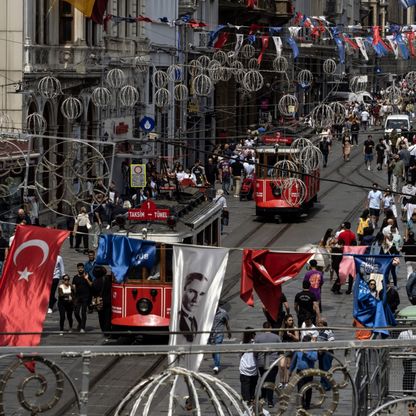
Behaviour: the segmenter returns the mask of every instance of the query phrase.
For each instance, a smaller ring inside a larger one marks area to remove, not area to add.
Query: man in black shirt
[[[244,170],[244,166],[241,161],[239,157],[238,156],[234,163],[231,164],[231,172],[233,177],[234,189],[234,197],[239,197],[241,186],[241,178]]]
[[[302,324],[305,320],[306,316],[311,315],[313,323],[316,324],[316,320],[320,318],[319,304],[317,299],[315,295],[310,291],[310,281],[303,281],[302,285],[303,289],[302,291],[296,294],[294,302],[294,307],[298,317],[298,327],[300,328]]]
[[[26,214],[24,210],[25,209],[20,208],[17,213],[16,222],[16,224],[22,224],[31,225],[31,221],[29,215]]]
[[[363,148],[364,160],[368,170],[370,171],[371,169],[371,165],[373,158],[374,154],[373,153],[375,146],[375,144],[373,140],[371,135],[368,135],[368,138],[364,142]]]
[[[216,181],[218,178],[218,168],[216,164],[214,162],[212,158],[208,158],[208,163],[205,170],[206,178],[208,182],[211,186],[215,186]]]
[[[205,175],[205,170],[203,166],[201,164],[200,160],[196,160],[195,164],[194,165],[191,169],[191,174],[192,172],[195,176],[196,180],[196,184],[197,186],[201,186],[205,185],[206,180]]]
[[[380,138],[378,143],[375,148],[377,156],[377,160],[376,162],[377,166],[377,170],[382,170],[382,166],[383,164],[386,147],[385,143],[383,138]]]
[[[77,266],[78,274],[73,277],[72,283],[75,288],[75,304],[74,315],[78,323],[78,328],[82,333],[85,332],[86,323],[87,317],[87,309],[89,305],[91,296],[91,290],[92,282],[89,278],[89,275],[85,272],[83,263],[78,263]],[[79,315],[81,310],[81,316]]]

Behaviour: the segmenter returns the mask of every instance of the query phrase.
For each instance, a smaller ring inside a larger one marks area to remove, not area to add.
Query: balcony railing
[[[272,14],[283,15],[287,15],[290,11],[290,1],[284,0],[255,0],[254,7],[250,10],[253,12],[266,12]],[[219,5],[223,8],[242,8],[247,9],[248,5],[248,0],[220,0]]]

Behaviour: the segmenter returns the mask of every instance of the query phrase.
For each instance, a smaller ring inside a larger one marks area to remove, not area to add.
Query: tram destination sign
[[[167,221],[170,214],[170,209],[159,209],[153,201],[148,200],[143,203],[139,209],[132,209],[128,211],[128,220],[145,221],[151,222],[154,221]]]

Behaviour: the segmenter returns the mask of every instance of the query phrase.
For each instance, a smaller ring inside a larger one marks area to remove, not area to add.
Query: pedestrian
[[[395,314],[399,305],[400,305],[400,297],[398,292],[394,286],[394,282],[390,281],[385,292],[383,287],[379,292],[379,299],[385,300],[385,301],[389,306],[392,313]]]
[[[77,266],[78,274],[73,277],[72,283],[75,289],[74,315],[78,323],[77,329],[82,333],[84,333],[86,328],[87,310],[91,300],[91,290],[92,282],[89,278],[89,274],[85,272],[83,263],[78,263]]]
[[[291,365],[289,371],[289,375],[290,377],[295,370],[297,374],[301,371],[314,368],[315,364],[318,359],[318,355],[317,351],[299,351],[294,353]],[[302,399],[302,408],[309,411],[312,397],[312,386],[303,392]],[[298,391],[301,391],[303,386],[313,381],[313,377],[311,376],[303,377],[299,380],[298,385]],[[306,335],[302,340],[302,342],[311,342],[312,338],[310,335]]]
[[[56,296],[56,291],[60,280],[63,276],[65,273],[63,260],[60,254],[59,256],[58,254],[52,278],[52,282],[49,300],[48,310],[48,314],[49,314],[53,313],[53,309],[55,304],[57,300],[55,294]]]
[[[416,373],[414,370],[414,366],[415,358],[404,358],[402,360],[403,371],[402,384],[402,392],[405,394],[412,394],[414,390],[414,386],[416,377]],[[416,335],[412,328],[407,330],[403,331],[399,334],[398,339],[401,340],[412,340],[413,343],[416,339]],[[406,353],[414,353],[416,350],[415,348],[405,348]],[[409,356],[412,357],[413,354]]]
[[[382,202],[383,196],[382,192],[378,188],[378,184],[373,182],[373,189],[369,191],[367,199],[367,208],[369,209],[371,221],[373,229],[377,228],[379,218],[382,207]]]
[[[258,379],[258,369],[257,362],[255,354],[251,351],[247,351],[240,355],[239,371],[240,375],[241,391],[241,395],[243,399],[246,403],[250,405],[254,403],[256,387]],[[256,335],[252,327],[246,327],[243,336],[242,344],[253,344]]]
[[[331,267],[335,274],[336,278],[332,287],[331,290],[334,294],[342,294],[342,293],[340,289],[341,288],[339,272],[340,264],[342,260],[343,249],[344,245],[342,240],[340,241],[338,240],[336,244],[332,247],[331,254]]]
[[[75,237],[75,250],[80,251],[81,240],[83,241],[84,253],[87,253],[88,249],[89,231],[92,227],[86,208],[82,207],[79,213],[76,218],[75,223],[73,234]]]
[[[205,173],[205,169],[202,165],[201,161],[196,159],[195,163],[191,169],[191,173],[195,176],[196,182],[196,186],[203,186],[206,184],[207,180]]]
[[[416,195],[416,187],[409,181],[402,187],[401,192],[402,195],[400,196],[401,206],[402,216],[401,214],[402,221],[407,221],[406,218],[406,205],[411,202],[412,198]]]
[[[416,305],[416,272],[412,272],[408,278],[406,285],[406,290],[407,296],[409,300],[412,305]]]
[[[295,327],[294,318],[291,314],[287,314],[285,318],[283,324],[279,333],[281,339],[283,343],[294,342],[299,342],[300,338],[299,330]],[[279,364],[280,383],[278,387],[281,388],[287,387],[286,386],[289,381],[289,369],[291,361],[293,354],[292,352],[287,352],[282,354]]]
[[[9,246],[8,242],[3,236],[3,232],[1,228],[0,229],[0,277],[1,277],[5,259],[8,252],[8,248]]]
[[[351,138],[348,132],[346,132],[343,137],[342,142],[342,149],[343,157],[344,161],[348,161],[350,160],[351,146],[352,148]]]
[[[409,279],[410,274],[416,270],[416,246],[415,233],[413,229],[412,231],[408,231],[402,248],[402,252],[404,255],[405,262],[407,270],[407,279]],[[412,225],[416,224],[416,212],[412,217]]]
[[[31,225],[31,221],[30,217],[25,211],[23,208],[19,208],[21,209],[18,209],[16,219],[16,224],[20,224]]]
[[[326,167],[328,162],[328,157],[331,150],[332,142],[330,136],[326,134],[327,135],[322,135],[320,140],[319,143],[319,149],[320,149],[323,156],[323,167]]]
[[[338,237],[338,241],[342,241],[345,246],[349,246],[354,245],[357,241],[355,234],[351,231],[351,224],[349,221],[345,221],[347,222],[344,222],[344,230],[339,233]]]
[[[65,316],[68,321],[69,327],[69,332],[72,332],[73,322],[74,298],[75,293],[73,285],[70,284],[70,280],[69,275],[65,274],[62,277],[62,283],[58,287],[58,308],[60,316],[60,328],[61,334],[64,330]]]
[[[294,300],[294,308],[297,314],[298,320],[298,328],[302,325],[307,315],[311,314],[312,318],[312,322],[316,322],[316,318],[319,318],[320,314],[319,304],[317,299],[315,295],[309,290],[311,285],[310,281],[304,280],[302,283],[302,291],[297,293]]]
[[[215,184],[218,179],[218,168],[216,164],[214,162],[213,158],[208,158],[208,162],[206,165],[205,173],[206,175],[206,179],[210,186],[215,188]]]
[[[70,248],[74,248],[74,232],[73,234],[75,223],[75,218],[71,216],[68,216],[66,219],[66,228],[69,232],[70,230],[69,237]]]
[[[335,341],[335,337],[333,331],[327,328],[328,324],[325,318],[321,318],[318,322],[318,336],[317,341],[322,342],[330,342]],[[329,351],[322,350],[318,352],[318,359],[319,369],[325,372],[327,372],[331,369],[332,365],[333,357],[333,351],[329,350]],[[320,382],[325,391],[331,390],[331,385],[326,377],[321,377]]]
[[[405,168],[403,160],[402,160],[398,154],[396,154],[395,156],[394,154],[395,163],[392,174],[392,188],[393,192],[400,192],[403,186],[403,181],[405,181]]]
[[[98,249],[98,242],[104,222],[107,221],[106,210],[104,204],[103,205],[104,199],[104,194],[99,193],[95,195],[95,199],[96,198],[94,202],[91,206],[91,215],[93,220],[92,227],[92,238],[93,236],[92,246],[94,249]]]
[[[368,170],[371,171],[371,165],[373,160],[374,154],[375,144],[373,140],[372,139],[372,135],[368,135],[367,140],[364,141],[363,148],[364,159],[365,165],[366,165]]]
[[[364,209],[359,219],[359,222],[356,233],[359,243],[362,239],[364,234],[364,229],[370,226],[369,210],[368,209]]]
[[[377,170],[382,170],[383,163],[385,155],[386,148],[385,140],[382,138],[380,138],[378,143],[375,148],[376,154],[377,155],[376,160]]]
[[[361,113],[360,117],[361,119],[361,125],[364,131],[366,131],[368,127],[370,115],[369,113],[365,108]]]
[[[231,170],[229,160],[224,158],[219,162],[218,166],[220,181],[222,185],[222,189],[226,195],[229,195],[230,188],[231,184]]]
[[[244,170],[244,166],[239,157],[237,157],[237,159],[232,163],[230,167],[233,179],[234,189],[234,197],[239,198],[240,194],[241,187],[241,183]]]
[[[312,316],[311,314],[307,314],[303,323],[300,328],[301,329],[300,334],[300,338],[302,339],[307,335],[311,336],[312,340],[315,341],[317,340],[319,334],[315,326],[312,321]],[[320,319],[319,317],[318,321],[318,323]]]
[[[111,276],[107,275],[107,269],[103,266],[95,266],[93,270],[93,274],[95,278],[91,286],[91,291],[94,301],[93,303],[98,313],[99,324],[101,330],[106,337],[111,330],[111,317],[112,313],[111,298],[111,287],[112,285]]]
[[[317,300],[319,307],[320,312],[322,311],[321,296],[321,288],[324,283],[323,274],[318,268],[318,264],[316,259],[310,260],[308,265],[309,271],[305,275],[303,280],[310,282],[310,289],[309,287],[310,292],[314,294]]]
[[[226,328],[229,340],[232,336],[232,335],[229,323],[229,316],[225,309],[219,306],[218,305],[214,319],[213,324],[210,335],[208,343],[212,345],[219,345],[223,343],[225,330]],[[218,374],[221,368],[220,353],[217,352],[212,354],[214,365],[213,370],[214,374]]]
[[[272,317],[267,309],[263,304],[262,308],[263,312],[267,320],[271,325],[272,328],[280,328],[284,319],[287,314],[290,314],[290,307],[286,296],[282,291],[279,300],[278,315],[276,320]]]
[[[358,145],[358,137],[360,128],[359,125],[358,121],[355,117],[351,125],[351,129],[352,140],[352,144]]]
[[[270,370],[271,365],[277,360],[278,356],[278,351],[273,352],[258,352],[256,356],[257,356],[257,361],[260,377],[262,377],[265,372],[269,371],[264,381],[270,383],[275,384],[278,369],[277,365]],[[263,329],[265,329],[265,332],[260,333],[255,336],[255,343],[279,343],[282,341],[278,335],[271,332],[271,327],[270,323],[266,321],[263,325]],[[274,406],[273,394],[274,390],[267,388],[261,388],[261,399],[266,400],[269,408],[275,407]]]
[[[395,197],[392,195],[391,188],[388,186],[385,191],[383,197],[382,203],[383,209],[385,212],[390,209],[394,216],[394,218],[397,218],[397,210],[395,202]]]
[[[88,259],[84,264],[84,269],[86,273],[88,273],[90,280],[93,281],[95,280],[94,271],[94,269],[96,266],[95,251],[93,250],[88,250]]]
[[[221,233],[223,233],[223,228],[224,226],[228,226],[229,222],[229,214],[227,205],[227,201],[224,195],[224,191],[222,189],[218,189],[220,190],[217,190],[215,198],[213,200],[214,203],[218,205],[222,208],[221,223]]]

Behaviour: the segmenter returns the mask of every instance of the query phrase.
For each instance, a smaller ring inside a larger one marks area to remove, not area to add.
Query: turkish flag
[[[102,25],[104,22],[104,16],[107,6],[108,0],[96,0],[94,4],[93,10],[92,12],[91,19],[96,23]]]
[[[7,257],[0,282],[0,333],[13,333],[42,332],[43,324],[47,310],[54,269],[61,246],[70,232],[27,225],[17,226],[14,239]],[[0,346],[34,346],[40,344],[40,334],[21,335],[15,334],[2,334],[0,338]]]
[[[250,306],[254,306],[253,288],[273,319],[277,320],[280,304],[281,284],[295,277],[301,270],[312,255],[311,253],[288,253],[272,252],[268,250],[256,250],[244,249],[243,253],[242,276],[241,281],[240,298]]]

